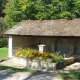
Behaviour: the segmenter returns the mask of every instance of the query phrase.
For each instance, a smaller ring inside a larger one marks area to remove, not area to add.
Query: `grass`
[[[2,48],[0,48],[0,60],[5,59],[9,58],[8,57],[8,48],[6,47]]]
[[[0,70],[15,71],[16,72],[32,72],[30,73],[35,72],[35,70],[27,69],[23,69],[11,67],[2,65],[0,65]],[[5,48],[0,48],[0,60],[3,60],[8,59],[8,48],[4,47]]]
[[[67,79],[80,79],[80,70],[76,70],[78,71],[67,73],[60,73],[55,75],[58,77],[60,77],[64,79],[64,80]]]
[[[35,72],[35,70],[27,69],[23,69],[11,67],[2,65],[0,65],[0,70],[5,70],[9,71],[22,72],[31,72],[29,73]]]

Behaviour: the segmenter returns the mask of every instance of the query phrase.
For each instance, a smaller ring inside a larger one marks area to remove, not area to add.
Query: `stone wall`
[[[61,52],[66,54],[67,55],[71,55],[69,56],[74,55],[79,55],[80,53],[80,39],[75,38],[77,39],[73,38],[72,39],[70,38],[62,38],[58,37],[60,38],[48,37],[34,37],[20,36],[14,36],[12,37],[13,39],[12,38],[13,42],[12,40],[13,47],[32,47],[38,49],[39,49],[38,45],[41,44],[47,45],[46,46],[44,50],[51,52],[61,51]]]
[[[39,41],[40,40],[41,44],[47,45],[46,46],[46,51],[54,52],[58,51],[56,52],[60,51],[66,55],[66,57],[72,56],[76,57],[76,60],[79,61],[80,61],[80,39],[77,39],[73,38],[75,39],[67,38],[42,38],[40,39],[39,37],[39,40],[38,38],[36,43],[40,42]]]
[[[19,36],[13,36],[12,39],[13,37],[12,45],[13,43],[13,47],[33,47],[37,49],[39,49],[38,46],[39,44],[43,44],[46,45],[45,49],[46,47],[46,51],[54,52],[59,51],[60,51],[66,54],[66,53],[72,55],[72,54],[76,54],[76,55],[80,54],[80,39],[76,39],[62,38],[53,38],[39,37],[33,37]]]

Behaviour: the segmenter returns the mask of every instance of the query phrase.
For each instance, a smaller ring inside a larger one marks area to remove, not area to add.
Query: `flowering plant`
[[[49,60],[47,61],[52,60],[53,62],[57,62],[56,63],[63,60],[63,56],[60,54],[57,53],[59,52],[53,53],[47,52],[41,53],[34,49],[28,48],[26,48],[24,49],[21,48],[19,49],[15,52],[15,56],[20,57],[24,57],[30,59],[39,59],[43,61],[45,61]]]

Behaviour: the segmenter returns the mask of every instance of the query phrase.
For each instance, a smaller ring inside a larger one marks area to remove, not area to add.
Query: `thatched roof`
[[[80,19],[67,20],[65,19],[59,19],[55,20],[41,20],[43,21],[37,20],[26,20],[19,23],[9,30],[5,32],[5,34],[10,35],[20,35],[35,36],[80,36]]]

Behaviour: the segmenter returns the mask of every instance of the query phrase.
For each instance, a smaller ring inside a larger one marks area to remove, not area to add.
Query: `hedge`
[[[6,38],[0,38],[0,48],[5,47],[8,45],[8,39]]]

